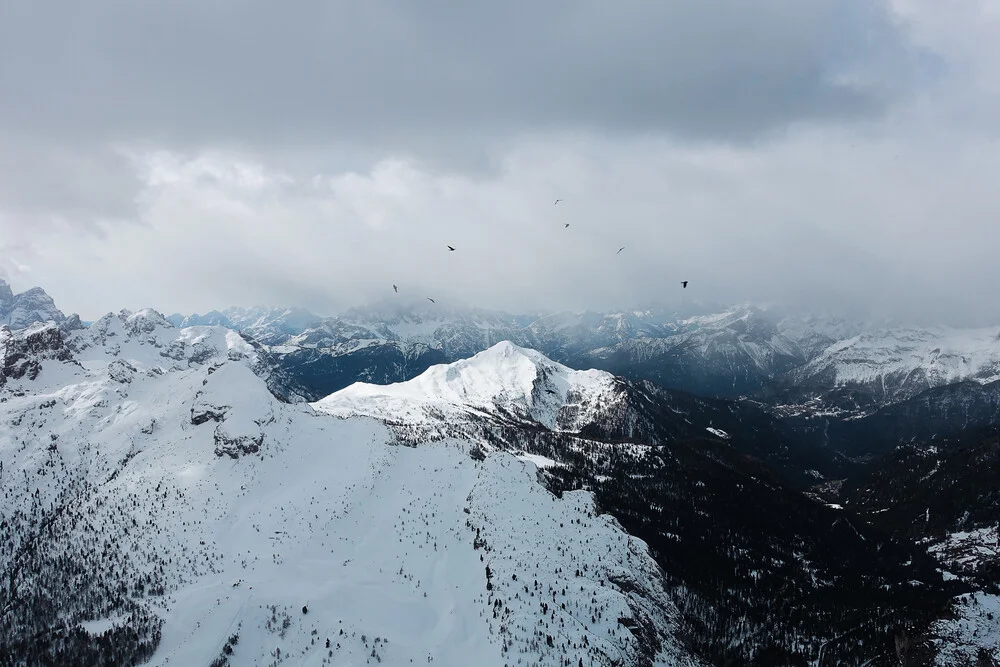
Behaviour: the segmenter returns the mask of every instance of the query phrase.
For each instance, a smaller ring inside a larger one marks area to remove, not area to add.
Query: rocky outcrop
[[[68,362],[74,361],[72,352],[66,343],[64,332],[54,324],[46,326],[38,326],[14,332],[7,326],[0,326],[0,387],[5,386],[9,381],[22,379],[35,380],[42,370],[42,361],[49,360]]]
[[[233,459],[239,459],[241,455],[257,453],[263,444],[264,434],[231,436],[227,433],[225,428],[220,423],[214,434],[215,448],[214,452],[217,457],[228,456]]]
[[[111,362],[108,366],[108,374],[111,379],[121,384],[130,384],[133,380],[137,372],[136,368],[124,360],[118,359]]]
[[[56,306],[52,298],[41,288],[35,287],[16,295],[7,282],[0,278],[0,325],[5,325],[14,331],[26,328],[34,324],[50,322],[61,324],[66,321],[66,317]]]

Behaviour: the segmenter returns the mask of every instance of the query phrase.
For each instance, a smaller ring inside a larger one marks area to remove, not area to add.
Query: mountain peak
[[[555,362],[536,350],[519,346],[508,340],[503,340],[473,356],[470,361],[477,360],[481,363],[504,362],[513,359],[524,359],[533,364],[540,365],[545,365],[567,371],[571,369]]]
[[[133,333],[149,333],[159,328],[174,328],[174,325],[170,322],[159,312],[151,308],[146,308],[130,314],[124,320],[129,331]]]
[[[0,278],[0,312],[7,307],[13,302],[14,296],[13,292],[9,284],[2,278]]]
[[[441,422],[441,416],[460,421],[474,421],[491,415],[537,423],[553,430],[577,431],[590,417],[594,407],[607,401],[615,386],[614,375],[598,370],[576,371],[549,359],[539,352],[504,340],[470,358],[434,366],[412,380],[389,385],[376,385],[358,382],[313,404],[317,410],[338,416],[371,416],[388,422],[418,425]]]
[[[7,282],[0,278],[0,324],[6,325],[13,330],[23,329],[37,323],[52,322],[59,324],[63,323],[66,319],[65,315],[56,307],[53,299],[41,287],[33,287],[22,293],[15,294]]]

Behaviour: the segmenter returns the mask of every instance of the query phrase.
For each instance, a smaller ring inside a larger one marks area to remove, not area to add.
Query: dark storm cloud
[[[95,0],[91,2],[8,0],[0,11],[0,89],[8,102],[0,106],[0,130],[68,141],[86,139],[154,141],[173,146],[228,142],[257,146],[354,141],[388,147],[430,147],[428,142],[455,135],[485,139],[512,133],[575,130],[618,132],[669,132],[688,137],[743,139],[801,120],[844,119],[877,113],[896,93],[907,51],[905,38],[879,6],[866,0],[762,0],[736,3],[725,0],[578,0],[463,2],[393,0],[268,2]]]

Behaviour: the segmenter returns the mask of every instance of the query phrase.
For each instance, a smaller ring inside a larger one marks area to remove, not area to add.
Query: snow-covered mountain
[[[715,315],[642,312],[523,317],[485,311],[407,310],[320,320],[290,309],[229,311],[180,320],[151,310],[108,314],[87,327],[22,303],[0,337],[0,664],[91,664],[112,654],[116,665],[378,664],[538,665],[890,664],[898,647],[918,644],[947,662],[994,649],[996,592],[971,573],[942,563],[959,549],[988,547],[991,527],[950,504],[955,531],[923,545],[879,521],[890,514],[787,484],[796,475],[836,490],[859,474],[858,463],[796,439],[768,403],[700,397],[648,381],[648,375],[739,393],[752,385],[785,400],[779,385],[849,337],[859,356],[829,354],[835,366],[901,356],[885,331],[877,346],[874,331],[831,320],[810,324],[749,307]],[[994,391],[987,372],[972,379],[927,390],[850,423],[913,420],[941,429],[937,417],[996,407],[994,396],[929,397],[962,386]],[[921,463],[907,472],[906,521],[919,525]],[[835,383],[799,393],[816,402],[849,395],[853,384]],[[958,341],[936,359],[952,359],[965,340],[953,331],[927,330],[914,350],[938,336]],[[984,464],[974,486],[986,515],[995,505]],[[343,385],[311,405],[317,376]],[[941,459],[958,489],[966,458]],[[913,365],[927,367],[928,357],[915,352],[887,370]],[[606,372],[624,367],[631,378]]]
[[[222,311],[212,311],[202,315],[197,314],[186,316],[175,314],[166,318],[174,325],[182,328],[191,326],[208,325],[224,326],[247,334],[264,343],[279,343],[310,328],[321,324],[321,318],[302,308],[272,308],[264,307],[244,308],[232,307]]]
[[[22,293],[14,294],[9,284],[0,278],[0,326],[6,326],[13,330],[25,328],[34,324],[49,322],[60,324],[66,323],[67,318],[56,306],[52,298],[42,289],[38,287],[34,287]],[[76,323],[79,319],[74,316]]]
[[[0,663],[12,663],[94,664],[114,647],[114,663],[248,665],[372,663],[458,665],[538,664],[705,665],[679,638],[681,616],[668,595],[660,571],[643,542],[629,535],[582,490],[554,496],[538,482],[536,463],[508,452],[473,458],[469,441],[448,440],[412,448],[395,446],[387,428],[368,418],[337,419],[272,395],[258,350],[241,335],[219,326],[175,327],[153,310],[105,316],[83,331],[67,332],[53,324],[2,333],[4,375],[0,376],[0,477],[4,490],[0,521]]]
[[[356,383],[315,403],[317,409],[336,416],[370,416],[392,426],[403,439],[410,441],[449,436],[482,437],[510,428],[542,429],[554,433],[576,434],[608,441],[630,440],[655,445],[707,437],[720,438],[740,452],[766,461],[792,479],[812,483],[827,476],[842,476],[851,464],[834,452],[821,447],[800,448],[784,434],[781,425],[762,410],[752,405],[703,398],[662,388],[646,381],[635,382],[598,370],[577,371],[553,361],[538,352],[504,340],[468,359],[433,366],[412,380],[386,385]]]
[[[847,388],[869,396],[873,404],[882,406],[908,399],[928,389],[965,381],[986,384],[1000,379],[1000,327],[964,330],[940,327],[921,329],[898,329],[858,335],[832,343],[804,365],[789,373],[789,384],[801,390],[825,391]]]
[[[756,460],[744,456],[761,438],[778,450],[781,436],[765,419],[749,421],[750,412],[729,412],[734,404],[682,396],[646,383],[633,383],[601,371],[574,371],[533,351],[503,341],[469,359],[432,367],[413,380],[385,386],[357,383],[314,404],[315,409],[342,418],[373,417],[391,427],[403,445],[464,438],[479,443],[473,453],[510,452],[541,464],[547,484],[554,489],[592,488],[601,507],[624,520],[626,526],[650,544],[669,581],[677,585],[673,598],[690,632],[684,636],[716,663],[782,664],[824,656],[838,661],[873,659],[880,649],[862,647],[867,643],[877,647],[901,620],[925,605],[942,604],[947,595],[929,557],[892,543],[834,507],[816,502],[788,488]],[[816,597],[835,596],[841,585],[851,602],[817,625]],[[885,624],[863,621],[866,605],[881,607],[900,620]],[[759,603],[781,598],[785,611],[774,617]],[[848,628],[862,643],[832,646]],[[917,585],[922,603],[898,608],[900,601],[911,598]]]
[[[784,372],[806,361],[793,342],[783,337],[763,311],[745,306],[714,316],[695,316],[653,310],[611,313],[569,313],[541,316],[516,315],[488,310],[380,304],[369,308],[358,308],[298,330],[286,319],[262,329],[257,321],[246,333],[267,342],[284,367],[300,378],[316,399],[361,380],[383,384],[413,378],[431,365],[467,358],[505,339],[574,367],[594,366],[620,374],[657,381],[666,386],[708,395],[735,396],[760,390]]]
[[[604,313],[564,313],[545,315],[518,315],[486,310],[381,303],[368,308],[355,308],[333,318],[320,318],[289,309],[255,310],[243,320],[226,311],[205,321],[232,326],[267,344],[284,368],[301,381],[314,401],[358,381],[386,384],[411,379],[433,365],[470,357],[505,339],[572,367],[595,367],[633,379],[649,379],[665,387],[730,399],[748,396],[779,406],[781,414],[836,410],[857,416],[913,397],[926,390],[963,381],[987,382],[1000,376],[1000,328],[964,330],[936,327],[918,329],[854,322],[839,318],[791,315],[746,305],[720,311],[687,313],[657,310]]]
[[[362,415],[375,417],[384,421],[422,426],[495,417],[514,420],[520,423],[537,423],[551,430],[578,432],[599,417],[601,409],[621,396],[614,376],[604,371],[577,371],[552,361],[537,352],[503,341],[470,358],[447,365],[435,365],[411,381],[386,386],[357,383],[314,404],[319,410],[338,416]]]

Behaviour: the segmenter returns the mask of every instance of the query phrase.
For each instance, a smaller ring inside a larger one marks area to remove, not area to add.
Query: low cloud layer
[[[140,4],[105,1],[60,8],[15,0],[0,28],[0,86],[17,103],[0,105],[0,268],[19,289],[41,283],[66,308],[91,317],[112,309],[150,305],[165,311],[201,311],[233,304],[296,304],[327,312],[390,295],[394,282],[405,294],[515,310],[630,307],[693,298],[724,303],[748,301],[961,324],[1000,321],[995,196],[997,87],[991,78],[1000,29],[986,2],[945,16],[930,1],[794,3],[770,0],[739,11],[721,2],[473,3],[336,2],[252,3],[235,12],[226,2]]]

